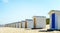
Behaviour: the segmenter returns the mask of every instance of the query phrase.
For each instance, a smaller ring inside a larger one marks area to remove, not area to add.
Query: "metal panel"
[[[16,23],[16,28],[19,28],[19,23]]]
[[[34,22],[32,21],[27,21],[27,28],[33,28],[34,26]]]
[[[11,24],[11,27],[16,28],[16,24]]]
[[[39,17],[35,17],[36,23],[36,28],[45,28],[46,26],[46,17],[40,16],[41,17],[37,16]]]
[[[25,22],[22,22],[22,28],[25,28]]]
[[[21,23],[19,23],[19,28],[21,28]]]
[[[60,14],[57,14],[57,20],[58,18],[57,22],[58,20],[57,24],[58,22],[58,28],[56,29],[60,29]]]
[[[55,29],[59,28],[58,27],[58,14],[55,13]]]

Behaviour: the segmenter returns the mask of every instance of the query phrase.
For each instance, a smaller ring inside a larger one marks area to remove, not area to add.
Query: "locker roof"
[[[6,24],[5,25],[11,24],[22,23],[20,22],[15,22]]]
[[[51,10],[48,14],[56,13],[59,14],[60,12],[60,10]]]
[[[24,22],[26,21],[22,21],[20,22]]]
[[[33,16],[33,18],[39,17],[42,18],[46,18],[46,16]]]
[[[33,19],[26,19],[26,21],[33,21]]]

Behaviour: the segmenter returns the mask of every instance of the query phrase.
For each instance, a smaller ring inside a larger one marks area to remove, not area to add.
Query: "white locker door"
[[[60,29],[60,14],[58,14],[56,18],[57,18],[57,22],[58,21],[56,25],[58,24],[58,28],[56,29]]]
[[[27,28],[33,28],[34,26],[34,25],[33,21],[28,21],[27,24]]]
[[[43,24],[45,24],[44,21],[44,19],[42,18],[37,18],[36,21],[36,28],[43,28]]]
[[[41,24],[42,22],[41,27],[44,28],[46,27],[46,18],[41,18]]]
[[[25,28],[25,22],[22,22],[22,28]]]
[[[36,28],[40,28],[41,24],[40,19],[38,18],[36,18]]]
[[[16,28],[19,28],[19,24],[17,22],[16,24]]]
[[[21,23],[19,23],[19,28],[21,28]]]

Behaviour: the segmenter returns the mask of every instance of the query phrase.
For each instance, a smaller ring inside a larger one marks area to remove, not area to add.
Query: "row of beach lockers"
[[[6,26],[4,27],[9,27],[20,28],[45,28],[46,26],[46,17],[44,16],[33,16],[33,19],[27,19],[24,21],[17,22],[4,25]]]
[[[19,27],[26,28],[45,28],[46,26],[46,17],[44,16],[34,16],[33,19],[27,19],[24,21],[19,22],[22,24],[19,24],[19,26]],[[52,10],[49,12],[50,18],[50,29],[53,29],[60,30],[60,11],[58,10]],[[12,25],[13,24],[9,25],[13,27],[14,24]],[[16,26],[14,27],[17,27],[18,25]]]

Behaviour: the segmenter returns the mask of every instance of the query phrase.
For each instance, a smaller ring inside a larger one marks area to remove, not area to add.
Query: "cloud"
[[[8,3],[8,0],[3,0],[4,3]]]

